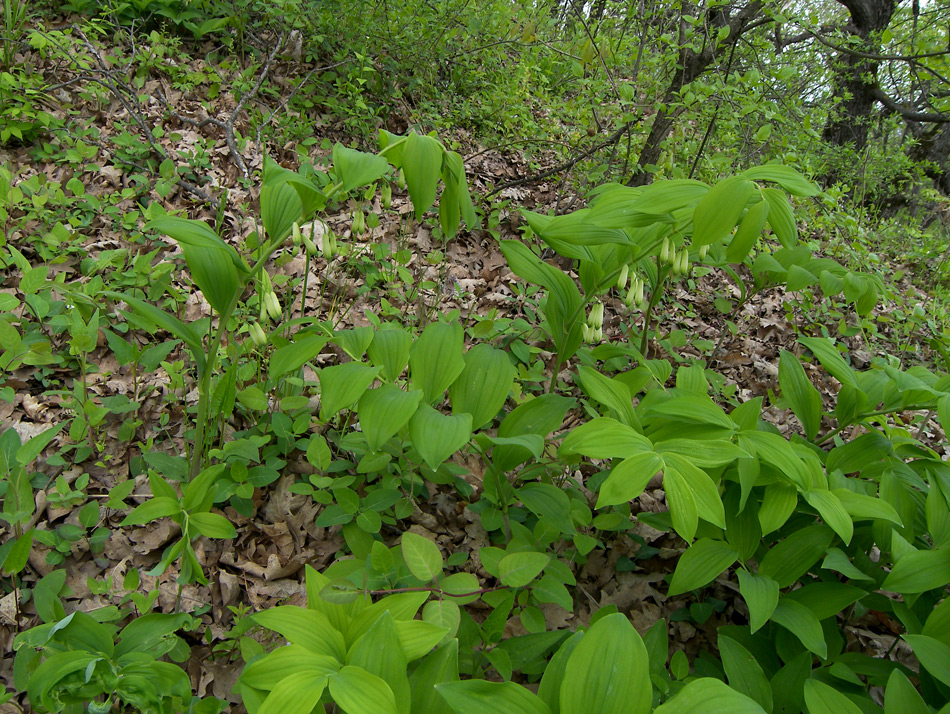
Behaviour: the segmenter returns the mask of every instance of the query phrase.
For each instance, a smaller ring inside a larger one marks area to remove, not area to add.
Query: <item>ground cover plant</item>
[[[73,2],[61,8],[6,2],[2,40],[0,315],[0,628],[4,711],[429,713],[950,712],[950,450],[950,342],[943,314],[946,268],[925,253],[946,251],[939,152],[943,48],[934,29],[944,7],[900,8],[872,29],[849,4],[849,26],[826,4],[796,18],[769,3],[690,5],[671,10],[660,4],[486,3],[476,18],[461,4],[138,2],[110,5]],[[871,95],[889,111],[871,128],[845,138],[846,121],[826,106],[850,80],[844,118],[859,122],[871,61],[888,65]],[[566,140],[501,158],[555,131]],[[785,59],[777,50],[808,40],[810,56]],[[801,76],[798,96],[774,82]],[[838,60],[820,73],[817,52]],[[926,107],[905,101],[925,91]]]

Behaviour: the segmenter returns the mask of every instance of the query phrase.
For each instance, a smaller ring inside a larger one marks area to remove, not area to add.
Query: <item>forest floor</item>
[[[318,167],[329,160],[328,143],[351,141],[328,115],[313,119],[313,143],[307,149],[252,139],[260,128],[249,125],[248,112],[271,118],[264,135],[282,120],[298,67],[287,58],[277,58],[269,68],[268,93],[252,97],[234,114],[238,102],[226,88],[240,70],[232,70],[214,99],[203,84],[178,90],[158,63],[133,87],[104,58],[117,48],[99,47],[100,69],[86,72],[81,82],[69,67],[33,67],[65,83],[49,101],[51,112],[75,129],[88,150],[79,161],[28,146],[0,148],[0,164],[9,168],[18,184],[36,176],[64,187],[77,179],[82,184],[66,192],[77,198],[41,211],[13,210],[4,229],[5,244],[16,247],[34,266],[48,263],[50,279],[85,282],[98,274],[107,285],[138,256],[160,249],[149,261],[181,259],[175,248],[141,236],[137,205],[144,199],[214,225],[222,196],[223,238],[239,247],[257,227],[259,175],[266,150],[285,167],[296,169],[304,157]],[[368,326],[367,310],[419,326],[455,309],[464,325],[491,336],[499,320],[516,321],[535,308],[498,250],[498,238],[520,238],[518,209],[561,212],[577,198],[561,177],[504,188],[487,201],[478,198],[544,168],[546,158],[484,148],[459,135],[439,137],[460,147],[473,195],[485,216],[483,227],[442,243],[429,221],[414,222],[407,194],[396,190],[387,211],[375,196],[370,205],[335,205],[321,218],[349,251],[330,263],[285,249],[269,270],[293,316],[316,314],[342,328]],[[224,509],[239,534],[233,541],[198,539],[195,551],[211,582],[177,587],[175,566],[156,578],[146,574],[179,531],[168,518],[140,527],[117,527],[126,513],[103,506],[98,526],[112,530],[100,553],[84,537],[71,542],[57,565],[50,549],[36,542],[22,579],[27,585],[58,567],[66,568],[70,607],[88,611],[119,602],[122,578],[131,569],[141,572],[140,591],[158,590],[157,611],[171,611],[180,605],[200,612],[207,631],[194,633],[188,669],[197,692],[236,702],[231,690],[242,664],[237,654],[219,650],[244,614],[282,603],[303,602],[302,569],[306,563],[321,571],[345,552],[340,528],[314,526],[321,505],[288,489],[297,476],[314,470],[301,454],[271,488],[257,490],[251,517]],[[122,432],[125,415],[109,415],[101,426],[95,450],[79,463],[52,457],[68,439],[63,432],[34,467],[46,485],[36,492],[36,510],[30,525],[56,533],[79,525],[79,510],[89,501],[104,504],[112,487],[131,476],[137,483],[128,500],[135,503],[151,494],[140,461],[144,444],[171,455],[187,453],[186,436],[196,395],[189,382],[179,383],[163,367],[139,376],[117,362],[103,333],[88,357],[87,396],[101,404],[125,396],[139,404],[135,414],[142,422],[132,439]],[[677,285],[662,308],[649,356],[679,361],[702,357],[692,343],[720,345],[710,366],[725,378],[724,393],[739,401],[760,396],[766,398],[765,416],[785,434],[800,429],[791,412],[774,406],[780,349],[801,353],[795,338],[818,329],[780,288],[772,289],[732,318],[733,330],[715,301],[738,294],[724,273],[703,269]],[[662,617],[672,620],[671,641],[692,659],[715,642],[717,626],[747,619],[726,577],[708,591],[717,610],[701,623],[688,614],[691,596],[667,597],[665,581],[684,545],[676,536],[638,524],[632,538],[621,534],[591,553],[576,573],[580,597],[572,614],[552,605],[545,612],[549,630],[586,624],[591,612],[612,603],[631,616],[641,633]],[[50,369],[22,366],[5,378],[16,394],[12,402],[0,401],[0,426],[15,428],[22,441],[72,419],[70,393],[78,376],[74,359]],[[469,553],[469,569],[484,579],[475,552],[490,542],[478,518],[451,488],[431,486],[429,499],[420,499],[404,527],[434,540],[446,554]],[[11,687],[13,636],[39,623],[34,610],[5,579],[0,608],[0,680]],[[868,653],[884,654],[895,642],[888,622],[870,618],[850,624],[847,637]],[[168,157],[199,189],[192,192],[127,161],[129,136],[142,144],[141,158]],[[72,215],[75,225],[60,257],[45,262],[36,237]],[[18,297],[15,321],[32,321],[21,287],[22,270],[12,262],[0,272],[0,292]],[[603,339],[620,344],[629,339],[630,316],[619,300],[608,304]],[[208,317],[211,308],[176,271],[167,291],[187,295],[181,318]],[[665,511],[664,490],[654,483],[636,501],[633,511]],[[351,231],[353,209],[366,207],[379,217],[379,225],[358,236]],[[475,458],[458,456],[466,480],[478,490],[484,467]],[[893,266],[909,276],[898,288],[909,303],[927,299],[911,283],[913,266]],[[829,404],[836,386],[822,371],[805,366]],[[859,337],[853,338],[851,356],[861,368],[875,356]],[[68,332],[49,332],[53,354],[68,353]],[[202,58],[181,69],[205,76],[212,74]],[[142,349],[160,339],[137,331],[130,335]],[[940,444],[939,426],[933,420],[920,429]],[[408,118],[393,116],[387,129],[404,131]],[[383,526],[382,537],[391,546],[401,531]],[[248,137],[235,152],[226,133]],[[301,301],[301,280],[309,266],[308,293]],[[330,346],[315,365],[337,360]],[[165,360],[189,359],[179,346]],[[535,353],[544,361],[552,356],[541,343]],[[524,632],[513,618],[509,634]],[[90,93],[91,79],[99,80],[99,92]],[[137,95],[141,101],[135,106],[122,99]],[[208,116],[219,122],[195,126]],[[8,702],[0,712],[18,711]]]

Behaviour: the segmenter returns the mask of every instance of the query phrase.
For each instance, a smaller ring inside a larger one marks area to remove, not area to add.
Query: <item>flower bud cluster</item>
[[[586,322],[582,327],[582,333],[584,341],[590,344],[596,344],[602,341],[603,337],[604,307],[603,303],[598,301],[592,306]]]
[[[267,337],[259,323],[255,322],[248,325],[248,332],[253,343],[260,348],[264,347],[267,343]]]
[[[635,306],[642,310],[646,304],[645,297],[645,285],[642,279],[635,274],[630,281],[630,285],[624,296],[624,302],[627,307],[632,310]]]
[[[282,309],[279,301],[275,293],[269,276],[266,271],[262,271],[259,283],[259,288],[258,292],[261,305],[260,320],[265,323],[269,318],[276,321],[281,319],[282,313]]]

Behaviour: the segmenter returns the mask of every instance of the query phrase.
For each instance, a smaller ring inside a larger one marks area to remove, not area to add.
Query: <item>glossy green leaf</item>
[[[256,714],[310,714],[320,699],[326,687],[327,681],[327,676],[315,676],[310,672],[297,672],[281,679],[271,691],[258,710]]]
[[[726,260],[730,263],[742,263],[754,247],[762,232],[769,214],[769,202],[762,199],[753,205],[742,218],[738,228],[730,241],[726,251]]]
[[[412,132],[408,135],[403,149],[401,163],[409,193],[414,209],[414,213],[417,220],[433,203],[436,196],[437,186],[442,166],[443,150],[438,141],[431,137]]]
[[[708,678],[701,678],[690,681],[672,698],[654,710],[654,714],[712,714],[713,712],[725,714],[765,714],[765,710],[754,700],[733,689],[718,679]]]
[[[888,678],[884,697],[884,714],[931,714],[931,711],[917,690],[904,673],[898,669],[894,669]]]
[[[266,628],[276,631],[291,643],[299,645],[316,654],[329,656],[343,662],[346,650],[343,637],[339,630],[333,627],[325,615],[314,610],[288,605],[275,607],[256,613],[253,617],[254,621]]]
[[[181,514],[181,505],[179,501],[167,496],[152,497],[152,498],[136,507],[121,521],[120,526],[135,525],[141,525],[163,517]]]
[[[381,367],[381,378],[388,381],[394,381],[400,376],[407,365],[409,360],[411,344],[411,335],[405,329],[393,328],[376,331],[372,341],[367,349],[367,354],[373,365]]]
[[[820,620],[831,618],[844,611],[850,606],[867,595],[867,591],[839,582],[830,581],[828,582],[815,582],[806,584],[802,587],[787,593],[784,597],[798,602],[811,609]]]
[[[778,583],[780,588],[788,587],[809,570],[825,554],[833,539],[833,533],[829,528],[816,525],[796,530],[781,542],[771,547],[760,563],[758,574],[770,577]]]
[[[316,357],[323,349],[329,340],[324,336],[306,336],[296,341],[276,349],[270,357],[268,372],[269,380],[275,381],[284,375],[295,371]]]
[[[382,177],[389,169],[389,164],[384,157],[347,148],[337,142],[333,147],[332,154],[334,171],[338,179],[342,183],[344,192],[349,192],[353,189],[372,183]]]
[[[444,683],[436,685],[436,689],[455,714],[551,714],[550,710],[537,696],[518,684],[510,682],[492,682],[474,679],[461,681]]]
[[[816,509],[824,522],[833,529],[845,544],[849,544],[853,533],[853,522],[849,514],[835,494],[830,491],[821,489],[815,489],[804,492],[804,498],[809,504]]]
[[[701,537],[685,551],[678,561],[674,572],[669,591],[671,597],[705,586],[729,568],[738,558],[738,554],[725,542]]]
[[[441,575],[443,568],[443,558],[437,545],[429,539],[408,531],[403,533],[401,541],[401,551],[407,566],[412,574],[421,581],[428,582],[436,579]]]
[[[615,466],[608,477],[601,485],[596,506],[598,508],[625,503],[639,496],[651,480],[663,467],[663,460],[655,453],[651,451],[643,451],[625,459]]]
[[[903,525],[899,515],[892,505],[882,499],[873,497],[862,493],[858,493],[845,488],[839,488],[832,491],[847,513],[855,520],[887,520],[899,527]]]
[[[941,588],[950,583],[950,549],[944,548],[937,550],[925,550],[906,553],[896,563],[882,584],[880,589],[903,594],[914,594],[937,588]]]
[[[321,395],[320,418],[326,422],[342,409],[350,407],[357,402],[379,373],[380,367],[371,367],[358,362],[348,362],[323,368],[319,372]]]
[[[560,714],[647,714],[651,709],[652,691],[649,685],[649,665],[646,647],[626,616],[619,612],[601,618],[594,624],[575,647],[568,660],[559,696]]]
[[[442,400],[445,391],[460,375],[465,365],[463,354],[463,330],[458,322],[449,323],[435,322],[426,327],[422,334],[415,342],[412,347],[409,360],[411,380],[414,386],[422,390],[426,403],[433,404]]]
[[[464,446],[472,437],[472,415],[463,413],[450,416],[442,414],[426,404],[422,404],[414,412],[409,422],[409,432],[413,444],[427,465],[434,470],[450,456]]]
[[[702,198],[696,206],[693,217],[693,244],[697,247],[714,243],[722,240],[729,234],[739,221],[754,190],[754,184],[742,177],[730,177],[719,182]]]
[[[486,344],[478,344],[464,354],[464,367],[456,379],[449,387],[449,397],[454,414],[467,413],[472,415],[472,430],[480,429],[491,421],[503,407],[513,385],[516,371],[507,354]]]
[[[807,649],[823,659],[827,657],[827,647],[820,622],[811,609],[793,600],[786,598],[781,598],[770,618],[774,622],[784,627],[794,634]]]
[[[452,639],[419,661],[410,676],[412,714],[445,714],[445,701],[439,694],[435,686],[444,683],[458,681],[458,639]]]
[[[932,675],[946,686],[950,686],[950,646],[935,638],[924,635],[916,635],[906,634],[902,637],[909,643],[922,666]]]
[[[730,687],[754,700],[767,712],[772,712],[773,700],[771,687],[768,679],[754,656],[748,650],[735,640],[719,633],[718,640],[718,647],[724,670]]]
[[[357,407],[361,428],[371,451],[378,451],[398,431],[407,424],[415,412],[422,398],[422,393],[417,390],[406,392],[389,382],[377,388],[366,390],[360,398]]]
[[[499,578],[504,585],[511,587],[523,587],[529,583],[538,576],[550,560],[550,556],[540,552],[527,551],[508,554],[501,559],[498,564]]]
[[[741,594],[749,610],[750,616],[750,629],[753,634],[758,630],[769,620],[779,601],[779,586],[777,582],[768,576],[754,574],[742,569],[737,569],[737,575]]]
[[[809,714],[861,714],[862,710],[846,696],[831,686],[821,681],[814,679],[810,679],[805,682],[804,689],[804,700]]]
[[[596,459],[625,458],[652,450],[652,443],[630,426],[609,417],[598,417],[575,428],[564,438],[559,449],[559,455],[566,456],[577,454]]]
[[[780,350],[779,379],[783,395],[789,403],[794,413],[801,423],[809,440],[813,440],[817,434],[821,425],[822,403],[820,394],[808,378],[798,358],[793,354],[785,350]]]
[[[335,702],[347,714],[401,714],[396,704],[394,693],[384,680],[356,666],[344,666],[336,675],[329,679],[329,691]]]

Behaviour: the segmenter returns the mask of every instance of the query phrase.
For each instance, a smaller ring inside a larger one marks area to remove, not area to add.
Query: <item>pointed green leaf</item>
[[[780,350],[779,379],[782,392],[796,416],[802,424],[808,439],[813,441],[821,425],[822,403],[821,397],[818,391],[807,377],[801,364],[796,356],[785,350]]]
[[[446,389],[458,378],[465,366],[463,355],[463,330],[458,322],[448,323],[437,322],[428,325],[412,347],[409,360],[411,380],[414,386],[422,390],[426,403],[433,404],[442,400]]]
[[[398,710],[403,714],[408,714],[410,706],[410,686],[407,674],[408,659],[402,649],[395,623],[390,612],[385,611],[348,651],[346,661],[347,665],[352,665],[380,678],[388,684],[394,695]]]
[[[412,201],[417,220],[434,203],[442,164],[443,150],[438,141],[431,137],[412,132],[408,136],[403,149],[401,163],[410,197]]]
[[[343,185],[343,190],[347,193],[355,188],[369,184],[382,177],[389,169],[389,164],[384,157],[347,148],[337,142],[332,149],[333,166],[336,176]]]
[[[697,247],[714,243],[722,240],[729,234],[739,221],[754,190],[752,182],[740,177],[730,177],[719,182],[699,201],[694,211],[693,245]]]
[[[733,714],[765,714],[765,710],[755,701],[735,690],[719,680],[711,678],[701,678],[690,681],[672,698],[654,710],[654,714],[710,714],[714,712]]]
[[[101,294],[127,303],[135,312],[149,320],[156,326],[165,330],[183,341],[189,348],[196,363],[202,368],[205,362],[204,355],[204,348],[201,336],[191,326],[184,323],[176,317],[143,300],[116,291],[103,291]]]
[[[724,507],[717,486],[706,472],[694,465],[690,459],[679,454],[668,453],[663,456],[663,461],[665,466],[664,477],[664,484],[671,475],[682,478],[687,488],[691,491],[697,514],[705,520],[721,528],[726,528]]]
[[[804,493],[805,500],[818,511],[824,522],[832,528],[845,544],[849,544],[853,533],[853,522],[850,516],[835,494],[827,490],[814,489]]]
[[[274,382],[284,375],[295,371],[316,357],[323,349],[327,343],[328,338],[324,336],[307,336],[275,350],[270,358],[268,374],[270,381]]]
[[[119,525],[123,526],[132,525],[141,525],[163,517],[181,514],[181,504],[177,499],[165,496],[154,497],[134,508],[123,520]]]
[[[252,619],[257,623],[280,634],[291,643],[301,646],[315,654],[329,656],[341,662],[344,660],[346,650],[343,636],[330,622],[325,615],[314,610],[288,605],[282,605],[254,614]]]
[[[327,683],[327,676],[315,676],[310,672],[305,671],[291,674],[280,680],[257,710],[257,714],[310,714],[321,698]]]
[[[503,584],[512,587],[524,587],[537,577],[550,561],[550,556],[540,552],[527,551],[508,554],[501,559],[498,564],[499,578]]]
[[[817,195],[819,191],[816,185],[808,180],[799,172],[791,167],[779,164],[768,164],[750,168],[744,171],[740,175],[753,181],[770,181],[778,184],[784,190],[796,196],[805,197]]]
[[[931,711],[919,693],[904,673],[898,669],[894,669],[889,676],[886,687],[884,699],[884,714],[931,714]]]
[[[412,710],[412,714],[445,714],[445,702],[436,689],[437,685],[458,680],[458,639],[453,639],[424,657],[415,667],[410,677]]]
[[[415,412],[422,398],[422,392],[415,390],[407,392],[388,382],[377,388],[366,390],[359,400],[357,410],[360,420],[360,424],[368,445],[372,451],[378,451],[398,431],[407,424]]]
[[[757,575],[738,568],[737,575],[741,594],[747,605],[750,615],[750,629],[753,634],[768,621],[779,601],[779,584],[771,578],[763,575]]]
[[[815,614],[808,607],[788,598],[782,598],[771,615],[771,620],[784,627],[794,634],[807,649],[823,659],[827,658],[827,647],[820,622]]]
[[[559,449],[559,455],[564,456],[578,454],[596,459],[625,458],[651,450],[653,446],[649,439],[638,433],[631,427],[609,417],[598,417],[572,430],[563,440]]]
[[[335,702],[348,714],[400,714],[393,692],[384,680],[358,667],[345,665],[336,675],[329,679],[329,691]]]
[[[914,594],[937,588],[941,588],[950,583],[950,547],[937,550],[912,551],[902,556],[894,566],[881,586],[882,590],[904,594]]]
[[[466,680],[454,682],[449,682],[436,685],[436,689],[455,714],[551,714],[550,710],[537,696],[518,684],[510,682],[490,682],[483,680]]]
[[[677,563],[669,590],[669,596],[674,596],[705,586],[729,568],[738,559],[738,555],[727,543],[707,538],[700,538],[685,551]]]
[[[768,222],[773,232],[784,248],[793,248],[798,243],[798,232],[792,209],[787,196],[780,190],[771,187],[762,189],[761,193],[768,205]]]
[[[401,550],[405,561],[410,571],[415,577],[424,582],[428,582],[436,579],[441,575],[443,568],[443,558],[437,545],[427,538],[408,531],[403,533],[401,543]]]
[[[769,214],[769,201],[761,200],[753,205],[742,218],[738,228],[729,243],[726,253],[726,260],[730,263],[742,263],[754,247],[761,234]]]
[[[464,354],[464,367],[449,389],[449,396],[454,414],[467,413],[472,414],[472,429],[480,429],[491,421],[502,408],[512,387],[516,371],[505,352],[485,344],[479,344]]]
[[[377,330],[367,350],[367,354],[373,364],[382,368],[381,375],[382,379],[389,381],[395,381],[401,374],[408,363],[411,344],[411,336],[408,331],[398,328]]]
[[[804,337],[799,339],[799,342],[809,349],[818,359],[824,368],[843,385],[858,389],[854,372],[834,346],[834,338],[812,338]]]
[[[754,700],[767,712],[772,712],[773,700],[771,687],[768,679],[754,656],[748,650],[735,640],[720,633],[718,637],[719,651],[725,673],[730,687]]]
[[[780,588],[788,587],[803,575],[825,554],[833,539],[833,532],[829,528],[817,525],[799,529],[792,533],[780,543],[771,547],[760,563],[758,574],[770,577],[778,583]]]
[[[632,406],[632,396],[626,384],[609,378],[590,367],[581,364],[577,369],[577,380],[586,394],[599,403],[607,407],[620,422],[641,432],[640,422]]]
[[[379,373],[380,367],[371,367],[358,362],[349,362],[323,368],[319,371],[321,394],[320,419],[326,422],[342,409],[350,407],[357,402]]]
[[[524,402],[507,415],[498,428],[498,436],[503,438],[527,435],[535,435],[543,437],[560,426],[566,413],[576,403],[573,399],[555,394],[545,394]],[[529,449],[519,445],[500,445],[493,450],[492,459],[499,471],[507,471],[531,457]]]
[[[560,689],[560,714],[649,714],[652,703],[652,689],[648,684],[650,680],[648,656],[644,643],[626,616],[620,613],[614,613],[598,619],[573,650],[566,665],[565,680]]]
[[[657,454],[651,451],[643,451],[625,459],[615,466],[608,477],[601,485],[596,506],[598,508],[625,503],[639,496],[653,477],[663,468],[663,461]]]
[[[472,415],[463,412],[452,416],[444,415],[426,404],[421,404],[409,420],[409,432],[413,444],[427,465],[434,470],[469,441],[472,435]]]
[[[816,679],[808,679],[804,686],[804,700],[809,714],[861,714],[862,710],[845,695],[829,685]]]

